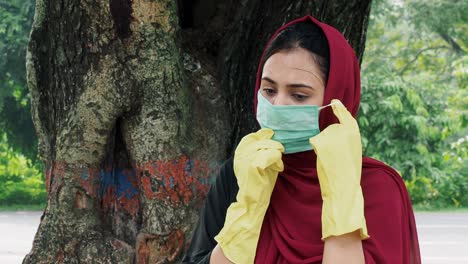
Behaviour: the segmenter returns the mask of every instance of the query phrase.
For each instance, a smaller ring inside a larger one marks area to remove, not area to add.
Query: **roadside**
[[[6,212],[0,212],[0,233],[2,234],[0,237],[0,263],[5,264],[17,264],[21,263],[25,255],[30,251],[34,237],[40,222],[40,218],[42,214],[42,211],[26,211]]]
[[[427,264],[464,264],[468,263],[468,210],[463,211],[449,212],[416,212],[416,220],[419,240],[422,258],[422,263]]]
[[[38,204],[34,205],[4,205],[0,206],[0,212],[9,212],[28,211],[42,211],[45,207],[47,205],[43,204]]]
[[[457,264],[468,263],[468,221],[468,208],[449,211],[451,212],[428,212],[416,211],[416,219],[421,251],[424,264]],[[16,264],[21,263],[24,256],[28,253],[31,248],[33,240],[39,224],[42,211],[10,211],[21,207],[0,208],[0,232],[2,235],[0,238],[0,263],[5,264]],[[35,207],[27,207],[30,209]]]

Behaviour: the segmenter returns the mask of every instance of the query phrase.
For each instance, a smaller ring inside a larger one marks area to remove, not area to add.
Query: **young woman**
[[[381,162],[362,156],[359,129],[355,120],[360,102],[360,84],[359,65],[353,50],[342,35],[335,29],[309,16],[287,23],[277,31],[268,43],[259,65],[255,90],[255,102],[257,119],[262,129],[243,138],[236,149],[234,158],[226,162],[209,192],[189,248],[182,263],[377,263],[406,264],[421,263],[414,217],[408,194],[401,178],[396,171]]]

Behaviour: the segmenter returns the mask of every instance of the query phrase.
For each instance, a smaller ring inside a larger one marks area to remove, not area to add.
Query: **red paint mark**
[[[49,193],[50,192],[51,176],[53,169],[53,163],[49,164],[47,164],[44,166],[45,184],[45,185],[47,193]]]
[[[111,211],[115,209],[116,194],[115,193],[115,186],[106,186],[102,194],[102,205],[104,210],[107,211]]]
[[[150,253],[150,249],[148,244],[148,240],[152,239],[156,239],[158,238],[154,235],[144,233],[140,233],[137,237],[136,246],[136,263],[139,264],[147,264],[149,261]]]
[[[183,251],[185,242],[184,233],[180,228],[176,230],[172,231],[169,235],[165,236],[153,235],[155,234],[142,233],[138,234],[137,238],[136,247],[137,251],[136,262],[137,264],[158,263],[171,263],[175,261],[180,255]]]
[[[123,245],[121,241],[120,240],[116,240],[114,238],[111,242],[111,246],[112,245],[114,249],[119,249],[123,248]]]
[[[99,182],[98,184],[99,176],[99,168],[94,167],[90,166],[79,166],[81,167],[74,168],[74,170],[73,174],[75,178],[75,179],[79,181],[81,187],[85,190],[88,195],[92,197],[96,197],[98,192]]]
[[[106,212],[116,210],[126,212],[134,216],[138,214],[140,206],[139,193],[142,192],[148,198],[168,202],[175,207],[185,205],[198,206],[202,204],[209,188],[209,176],[218,169],[218,165],[214,166],[206,162],[197,160],[191,160],[186,156],[182,156],[176,159],[167,161],[150,161],[138,164],[127,164],[115,168],[111,165],[94,165],[70,164],[60,161],[51,164],[45,168],[46,188],[50,198],[64,183],[62,179],[67,175],[68,180],[71,176],[83,188],[83,193],[91,198],[100,200],[102,207]]]
[[[139,209],[140,206],[138,197],[135,198],[137,199],[131,199],[124,197],[122,197],[118,199],[118,203],[117,203],[119,211],[120,210],[121,210],[125,211],[134,216],[138,213]]]
[[[132,215],[136,215],[138,213],[140,205],[139,196],[139,191],[140,187],[139,184],[139,180],[137,177],[138,174],[132,169],[124,169],[121,173],[120,178],[121,176],[126,184],[126,188],[121,188],[118,192],[118,196],[117,209],[125,211]]]
[[[66,164],[63,162],[57,162],[53,164],[52,163],[51,168],[49,174],[49,181],[48,185],[49,185],[48,191],[49,193],[49,197],[51,197],[51,194],[55,194],[61,186],[61,179],[63,179],[65,175],[66,168]]]
[[[170,234],[165,244],[161,247],[162,249],[162,256],[167,256],[167,261],[171,262],[175,261],[177,257],[181,254],[184,248],[184,234],[182,230],[178,229],[176,230]],[[164,263],[165,259],[161,259],[160,263]]]
[[[64,252],[61,250],[59,250],[55,256],[55,259],[57,263],[63,263],[64,258],[65,256],[64,257]]]
[[[82,209],[86,208],[87,204],[87,199],[85,195],[79,191],[75,194],[74,204],[74,208],[81,209]]]
[[[162,161],[151,161],[140,165],[139,170],[141,177],[142,188],[147,198],[168,201],[176,206],[181,205],[187,205],[196,197],[205,197],[209,187],[208,180],[209,175],[213,170],[208,163],[199,161],[192,161],[186,156],[182,156],[176,160]]]
[[[147,198],[152,199],[154,199],[156,196],[154,192],[152,190],[150,178],[146,176],[142,176],[141,179],[142,184],[144,192]]]
[[[117,239],[112,239],[110,242],[110,243],[114,250],[115,249],[117,250],[122,249],[126,249],[130,250],[133,249],[132,247],[125,242],[121,240]]]
[[[195,160],[194,163],[193,171],[192,176],[193,174],[194,179],[196,179],[196,185],[195,183],[196,191],[203,197],[205,197],[209,189],[210,184],[209,181],[209,177],[215,173],[213,172],[218,172],[219,170],[219,165],[211,165],[206,162],[203,162],[199,160]],[[201,183],[200,180],[204,180]]]

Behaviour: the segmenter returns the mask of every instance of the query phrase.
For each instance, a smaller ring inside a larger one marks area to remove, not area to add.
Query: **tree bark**
[[[27,56],[27,78],[31,95],[32,115],[39,141],[39,155],[44,162],[48,199],[32,249],[22,263],[175,263],[179,261],[190,240],[191,231],[209,186],[222,162],[230,156],[241,137],[256,128],[252,102],[256,68],[263,48],[269,36],[284,22],[306,14],[311,14],[341,30],[350,41],[361,59],[363,50],[371,1],[247,1],[177,0],[112,0],[108,1],[38,0]]]

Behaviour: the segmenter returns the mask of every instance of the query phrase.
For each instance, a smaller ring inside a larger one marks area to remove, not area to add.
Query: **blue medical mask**
[[[257,119],[262,129],[263,128],[271,128],[274,132],[272,139],[281,143],[285,149],[285,154],[295,153],[312,150],[312,146],[309,142],[310,138],[320,133],[319,126],[319,111],[332,104],[320,107],[315,105],[273,105],[262,95],[260,89],[257,98],[258,98],[257,111]]]

